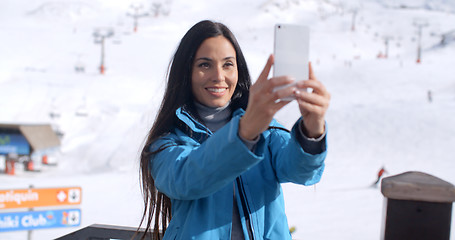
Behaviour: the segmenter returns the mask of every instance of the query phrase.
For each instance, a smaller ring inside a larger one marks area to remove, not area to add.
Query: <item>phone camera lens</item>
[[[278,25],[278,28],[281,28],[281,25]]]

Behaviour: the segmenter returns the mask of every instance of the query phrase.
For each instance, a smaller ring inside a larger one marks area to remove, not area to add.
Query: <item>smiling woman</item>
[[[158,115],[150,131],[141,155],[141,173],[145,208],[141,224],[146,221],[146,232],[153,228],[152,239],[160,239],[160,224],[165,239],[291,239],[284,209],[284,200],[280,183],[288,182],[311,185],[319,181],[323,172],[326,149],[325,113],[328,107],[330,95],[322,84],[315,78],[310,65],[310,79],[276,91],[272,89],[291,83],[292,79],[284,76],[268,79],[274,56],[270,56],[260,76],[252,87],[246,63],[237,41],[229,29],[223,24],[210,21],[202,21],[193,26],[182,39],[171,63],[166,90]],[[295,94],[302,117],[297,120],[291,132],[287,130],[273,119],[275,113],[290,102],[277,100]],[[297,89],[309,87],[314,89],[311,94]]]
[[[196,52],[196,57],[193,65],[192,78],[192,91],[195,98],[199,103],[209,107],[221,107],[228,104],[234,92],[238,80],[238,76],[236,60],[236,52],[229,40],[222,36],[217,36],[205,40]]]

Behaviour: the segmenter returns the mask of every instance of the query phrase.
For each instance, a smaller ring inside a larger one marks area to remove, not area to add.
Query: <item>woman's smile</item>
[[[211,93],[212,93],[217,96],[224,95],[225,91],[226,93],[227,88],[225,87],[208,87],[210,88],[205,88]]]

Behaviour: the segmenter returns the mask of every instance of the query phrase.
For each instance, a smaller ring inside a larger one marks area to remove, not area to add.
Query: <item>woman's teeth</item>
[[[208,91],[218,93],[222,92],[226,90],[225,88],[207,88]]]

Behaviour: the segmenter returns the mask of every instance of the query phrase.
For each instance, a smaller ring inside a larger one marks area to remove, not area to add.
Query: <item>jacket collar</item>
[[[211,133],[209,129],[195,119],[188,111],[181,107],[176,110],[176,114],[177,118],[183,122],[191,131],[199,133],[205,133],[209,132]]]
[[[207,139],[213,133],[206,127],[195,119],[184,107],[181,107],[176,110],[176,115],[179,120],[180,120],[177,127],[190,137],[201,143]],[[244,114],[244,110],[240,108],[235,111],[234,112],[232,116],[233,117]]]

